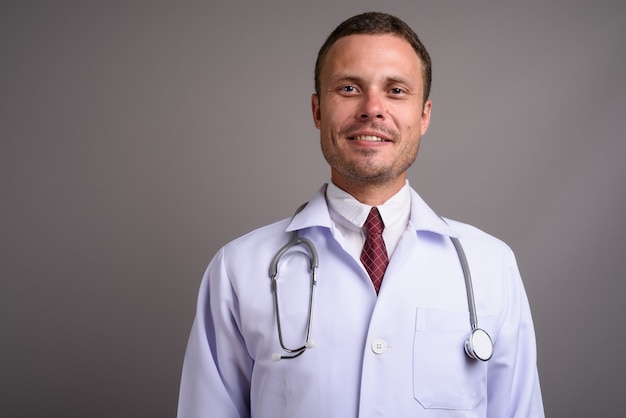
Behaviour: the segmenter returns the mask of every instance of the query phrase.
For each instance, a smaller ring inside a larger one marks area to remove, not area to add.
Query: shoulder
[[[475,269],[488,270],[502,273],[506,272],[508,277],[512,272],[515,277],[519,274],[515,255],[512,249],[507,243],[477,227],[460,221],[446,219],[450,226],[458,235],[458,239],[461,244],[464,251],[469,260],[473,265]]]
[[[268,247],[273,248],[281,245],[288,239],[289,233],[286,229],[291,219],[287,218],[255,229],[229,242],[222,247],[221,252],[230,253],[248,253],[257,251],[261,248]]]
[[[472,244],[479,244],[490,248],[508,252],[512,252],[510,246],[502,240],[473,225],[458,221],[446,218],[446,222],[457,232],[460,240],[465,243]]]
[[[220,293],[222,298],[227,298],[230,292],[234,292],[242,298],[247,297],[253,298],[261,292],[269,282],[268,277],[269,267],[278,250],[289,240],[290,234],[285,230],[289,223],[289,219],[286,219],[255,229],[229,242],[220,248],[214,256],[208,266],[203,279],[204,286]]]

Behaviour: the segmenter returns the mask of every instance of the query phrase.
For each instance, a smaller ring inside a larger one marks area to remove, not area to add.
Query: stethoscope
[[[276,353],[271,356],[274,361],[296,358],[305,352],[307,348],[312,348],[311,329],[315,292],[317,281],[317,270],[319,263],[317,251],[313,243],[308,239],[299,236],[298,231],[293,230],[289,241],[274,255],[269,267],[269,274],[271,282],[279,342],[282,348],[287,354],[281,355]],[[295,348],[287,347],[284,342],[280,317],[278,297],[278,264],[287,251],[295,247],[302,247],[297,253],[305,255],[309,259],[310,279],[310,290],[305,341],[302,346]],[[464,251],[458,239],[454,237],[450,237],[459,258],[464,277],[470,318],[471,332],[464,344],[465,353],[472,359],[487,361],[493,356],[493,341],[486,331],[478,327],[478,322],[470,270]],[[306,205],[306,203],[297,209],[292,218],[296,216]]]

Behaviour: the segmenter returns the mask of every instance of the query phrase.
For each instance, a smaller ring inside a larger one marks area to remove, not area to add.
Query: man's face
[[[406,178],[406,171],[416,158],[421,137],[426,131],[430,122],[431,101],[423,102],[423,82],[421,61],[409,43],[400,37],[389,35],[349,35],[338,40],[329,50],[320,73],[320,92],[312,97],[312,108],[315,125],[320,131],[322,151],[331,168],[333,183],[347,190],[355,186],[376,185],[403,185]]]

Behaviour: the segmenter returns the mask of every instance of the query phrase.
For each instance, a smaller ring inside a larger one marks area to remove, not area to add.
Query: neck
[[[362,203],[371,206],[376,206],[381,205],[392,197],[402,189],[406,182],[406,174],[392,181],[380,184],[368,182],[349,181],[333,174],[331,177],[332,182],[338,187],[351,195],[357,200]]]

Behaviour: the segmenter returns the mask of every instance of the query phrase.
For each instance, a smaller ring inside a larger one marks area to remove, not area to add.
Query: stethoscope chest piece
[[[493,343],[488,333],[480,328],[475,328],[465,343],[465,351],[470,358],[483,361],[487,361],[493,356]]]

